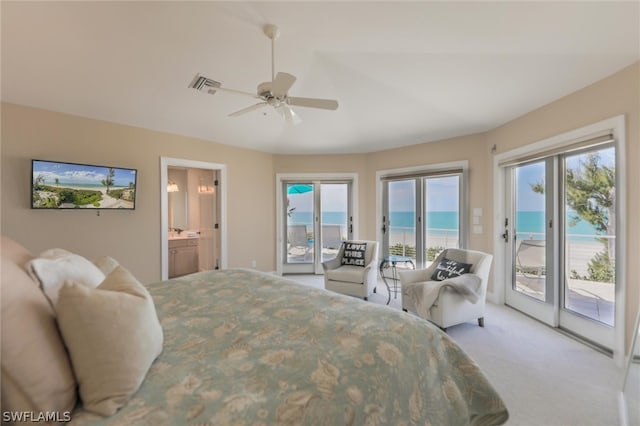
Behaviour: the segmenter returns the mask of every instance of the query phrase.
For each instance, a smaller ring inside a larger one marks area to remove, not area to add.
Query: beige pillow
[[[163,334],[152,298],[146,289],[123,267],[117,266],[96,289],[72,282],[66,282],[60,291],[56,308],[59,327],[68,350],[79,387],[79,393],[85,409],[103,415],[112,415],[137,391],[153,361],[162,352]]]
[[[0,250],[1,248],[1,255],[6,258],[14,262],[18,266],[22,267],[30,260],[34,257],[27,249],[20,244],[13,240],[5,236],[2,236]]]
[[[96,259],[92,262],[96,265],[105,276],[109,275],[119,264],[118,261],[108,256],[103,256]]]
[[[30,412],[34,413],[55,412],[61,413],[73,411],[76,401],[76,383],[67,353],[57,327],[53,310],[45,296],[24,270],[3,254],[1,265],[1,347],[0,354],[2,375],[1,380],[2,408],[3,412]],[[3,240],[3,253],[5,248]]]

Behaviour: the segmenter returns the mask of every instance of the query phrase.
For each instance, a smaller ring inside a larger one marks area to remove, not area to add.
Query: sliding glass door
[[[509,280],[506,292],[506,302],[552,326],[565,329],[604,347],[612,349],[614,339],[616,271],[616,182],[615,149],[611,142],[553,154],[538,160],[516,164],[505,168],[506,196],[506,213],[503,234],[509,255]]]
[[[284,238],[283,273],[322,273],[321,263],[336,257],[343,240],[351,238],[353,230],[353,217],[351,211],[351,183],[340,181],[292,181],[283,183],[283,193],[285,198],[284,227],[286,234]]]

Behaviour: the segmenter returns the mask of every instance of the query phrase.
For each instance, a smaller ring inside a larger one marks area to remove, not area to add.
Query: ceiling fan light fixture
[[[257,94],[221,87],[221,83],[199,74],[194,78],[189,87],[201,91],[207,90],[208,93],[213,94],[220,91],[246,95],[262,101],[228,115],[234,117],[239,116],[268,105],[277,110],[286,120],[294,125],[300,124],[301,120],[290,107],[290,105],[327,110],[336,110],[338,106],[338,101],[329,99],[289,97],[288,92],[297,79],[294,75],[283,72],[275,73],[275,62],[274,58],[275,42],[279,35],[279,29],[274,25],[268,24],[263,27],[264,34],[272,41],[271,57],[272,81],[260,83],[257,88]]]

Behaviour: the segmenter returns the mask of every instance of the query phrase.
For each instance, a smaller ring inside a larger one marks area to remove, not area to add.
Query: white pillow
[[[45,251],[38,257],[33,259],[26,264],[27,271],[40,285],[43,291],[54,307],[57,302],[59,290],[64,283],[69,280],[86,286],[90,288],[95,288],[104,280],[105,276],[99,268],[91,262],[80,255],[74,254],[63,249],[56,248]]]
[[[58,325],[70,356],[72,366],[78,383],[80,396],[85,410],[107,416],[115,413],[137,390],[143,381],[152,363],[162,350],[163,342],[163,332],[157,316],[154,303],[148,291],[124,268],[117,266],[95,290],[69,281],[61,288],[59,300],[56,306]]]

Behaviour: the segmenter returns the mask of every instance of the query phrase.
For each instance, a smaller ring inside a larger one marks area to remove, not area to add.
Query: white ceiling
[[[376,151],[489,130],[605,77],[640,59],[640,11],[638,2],[361,2],[1,2],[2,65],[2,101],[42,108],[275,153],[358,153]],[[257,83],[271,80],[271,41],[261,32],[265,23],[277,24],[281,33],[275,47],[276,69],[298,76],[289,96],[331,98],[339,100],[337,112],[295,107],[303,122],[293,127],[269,107],[236,118],[227,115],[257,102],[249,96],[220,92],[212,96],[187,87],[197,72],[223,83],[224,87],[255,93]]]

